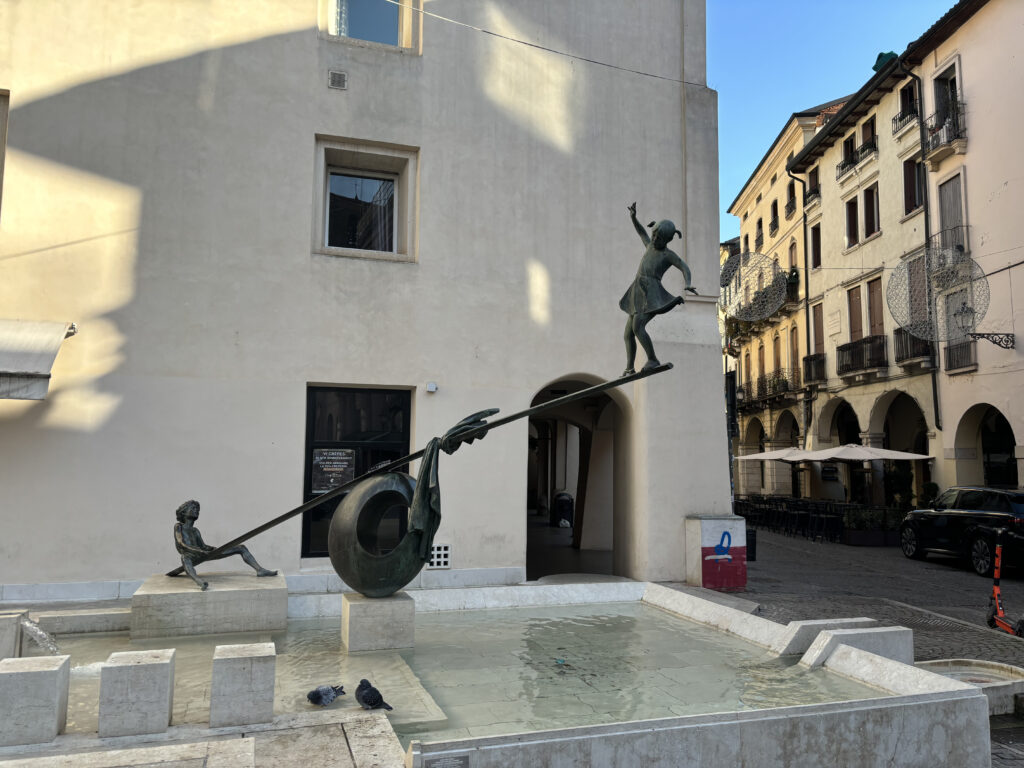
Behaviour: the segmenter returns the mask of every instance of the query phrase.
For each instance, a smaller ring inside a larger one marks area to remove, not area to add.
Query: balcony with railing
[[[894,345],[894,359],[897,364],[905,367],[913,364],[931,360],[934,353],[934,347],[931,341],[920,338],[901,328],[896,328],[893,333]]]
[[[795,197],[788,200],[785,206],[785,217],[788,221],[794,215],[796,208],[796,199]]]
[[[769,236],[774,236],[777,232],[779,228],[779,218],[776,216],[771,219],[768,226]]]
[[[836,180],[840,179],[853,170],[860,158],[855,150],[853,154],[845,157],[836,165]]]
[[[929,241],[929,248],[935,251],[949,251],[966,254],[970,253],[969,232],[969,225],[957,225],[942,230],[932,235]]]
[[[886,343],[887,336],[882,335],[876,335],[867,337],[837,347],[837,371],[840,376],[849,376],[887,368],[888,362]]]
[[[878,151],[877,137],[873,136],[872,137],[864,141],[858,148],[856,152],[857,161],[858,163],[877,153]]]
[[[971,338],[958,342],[947,344],[944,350],[944,366],[947,373],[957,373],[966,372],[977,369],[976,341]]]
[[[918,121],[919,117],[919,108],[917,102],[915,101],[908,105],[892,119],[892,133],[895,135],[907,126]]]
[[[764,241],[764,237],[763,233],[758,233],[755,237],[755,251],[760,251],[763,245]]]
[[[944,112],[937,112],[927,118],[926,122],[927,134],[927,159],[934,170],[942,159],[954,153],[963,154],[966,150],[967,137],[965,116],[966,111],[964,102],[950,102]]]
[[[806,384],[817,383],[826,381],[826,357],[824,353],[819,353],[806,356],[803,359],[803,379]]]

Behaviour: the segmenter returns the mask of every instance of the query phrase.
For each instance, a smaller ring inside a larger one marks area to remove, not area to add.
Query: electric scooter
[[[1000,629],[1012,635],[1019,636],[1024,636],[1024,617],[1012,625],[1004,611],[1001,599],[1000,582],[1000,576],[1002,552],[1002,536],[1007,531],[1004,527],[995,530],[996,539],[995,552],[995,560],[993,574],[993,590],[989,600],[989,607],[987,621],[988,627]]]

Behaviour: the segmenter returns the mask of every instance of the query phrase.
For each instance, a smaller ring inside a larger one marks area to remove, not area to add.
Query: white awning
[[[9,320],[0,319],[0,399],[17,399],[40,400],[45,399],[48,389],[51,370],[63,340],[75,334],[77,329],[74,323]]]

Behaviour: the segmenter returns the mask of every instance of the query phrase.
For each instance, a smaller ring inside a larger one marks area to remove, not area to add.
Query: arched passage
[[[973,406],[965,412],[957,427],[955,443],[956,483],[967,484],[1019,488],[1019,469],[1015,454],[1016,440],[1010,424],[1001,412],[991,404],[983,403]]]
[[[772,494],[792,496],[797,498],[801,497],[800,465],[776,461],[771,463],[770,468]],[[787,409],[782,411],[776,422],[771,448],[776,449],[786,447],[800,447],[800,430],[795,416],[792,411]]]
[[[620,393],[610,390],[538,415],[530,419],[527,488],[528,503],[526,568],[529,581],[557,573],[616,573],[614,543],[616,538],[628,534],[628,516],[623,511],[628,499],[629,403]],[[579,374],[549,383],[534,396],[531,407],[592,386],[603,381],[590,375]]]
[[[765,484],[765,462],[759,461],[736,461],[734,467],[734,476],[736,483],[734,491],[736,495],[762,494]],[[766,433],[762,423],[758,418],[754,417],[748,421],[743,433],[743,439],[739,447],[739,455],[746,455],[761,452],[765,450]]]
[[[915,399],[902,391],[891,391],[879,396],[873,407],[870,422],[870,433],[882,435],[882,448],[924,454],[929,454],[928,425],[924,411]],[[930,463],[926,460],[886,462],[882,484],[885,504],[890,507],[911,508],[915,499],[920,499],[924,484],[931,481]]]

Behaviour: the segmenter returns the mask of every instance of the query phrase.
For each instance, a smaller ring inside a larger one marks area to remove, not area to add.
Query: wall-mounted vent
[[[346,90],[347,88],[348,77],[346,72],[338,71],[329,71],[329,82],[328,84],[330,88]]]
[[[426,569],[450,569],[450,545],[446,544],[433,544],[430,560],[426,566]]]

